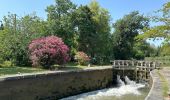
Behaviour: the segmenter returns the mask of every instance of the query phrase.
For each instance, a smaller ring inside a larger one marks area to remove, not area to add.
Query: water
[[[113,87],[100,90],[90,92],[77,95],[68,97],[66,98],[60,99],[63,100],[144,100],[144,99],[148,93],[149,91],[149,89],[144,86],[146,85],[142,84],[138,84],[133,81],[131,81],[126,75],[125,78],[125,83],[120,79],[120,76],[117,76],[117,81],[119,85],[119,87]],[[124,84],[126,83],[126,85]]]
[[[117,80],[118,86],[124,86],[126,84],[121,80],[119,75],[117,75]]]

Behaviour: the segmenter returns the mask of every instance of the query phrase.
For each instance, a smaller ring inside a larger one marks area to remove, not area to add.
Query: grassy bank
[[[157,72],[161,80],[162,84],[162,88],[163,96],[166,97],[168,96],[169,86],[168,87],[168,82],[165,77],[161,74],[159,70]]]
[[[37,72],[44,71],[46,70],[38,68],[24,67],[8,67],[4,68],[0,68],[0,76],[7,75],[17,74],[24,73],[32,73]]]
[[[76,63],[68,63],[63,66],[62,67],[58,65],[54,65],[54,68],[50,69],[49,70],[40,68],[26,67],[0,67],[0,76],[7,75],[21,74],[26,73],[32,73],[45,71],[54,70],[63,70],[61,71],[70,70],[78,70],[83,69],[89,67],[99,67],[98,65],[79,65]],[[103,66],[99,66],[101,67]]]

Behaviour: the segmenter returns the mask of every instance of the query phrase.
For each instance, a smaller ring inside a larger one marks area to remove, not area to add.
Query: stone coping
[[[150,97],[154,87],[154,83],[155,79],[153,77],[152,73],[150,71],[150,76],[152,81],[152,85],[150,90],[148,94],[145,98],[145,100],[148,100],[149,96]]]
[[[82,72],[92,71],[97,70],[95,71],[100,70],[107,69],[111,69],[114,67],[110,66],[100,66],[96,67],[88,67],[83,69],[71,70],[62,71],[64,70],[47,71],[32,73],[21,73],[12,75],[8,75],[0,76],[0,82],[3,81],[17,80],[24,79],[32,78],[39,77],[47,76],[54,75],[61,75],[65,73]]]

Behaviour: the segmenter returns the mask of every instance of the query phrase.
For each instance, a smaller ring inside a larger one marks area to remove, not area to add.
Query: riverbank
[[[161,70],[160,71],[161,76],[162,74],[164,84],[163,85],[163,91],[164,99],[166,100],[170,100],[170,97],[167,97],[170,95],[169,91],[170,93],[170,67],[165,67]]]

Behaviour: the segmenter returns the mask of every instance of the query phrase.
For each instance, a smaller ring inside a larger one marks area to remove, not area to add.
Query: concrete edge
[[[52,75],[61,75],[65,73],[81,72],[93,71],[97,70],[95,71],[106,69],[111,69],[114,67],[110,66],[105,66],[101,67],[91,67],[83,69],[74,70],[70,70],[62,71],[61,70],[55,71],[50,71],[40,72],[32,73],[18,74],[12,75],[0,76],[0,81],[4,81],[15,80],[25,79],[34,78],[32,77],[36,78],[34,77],[40,77]]]
[[[152,92],[155,85],[155,78],[153,78],[152,72],[156,70],[154,70],[150,72],[150,76],[152,80],[152,86],[148,94],[145,98],[145,100],[149,100],[148,99],[150,96]]]

